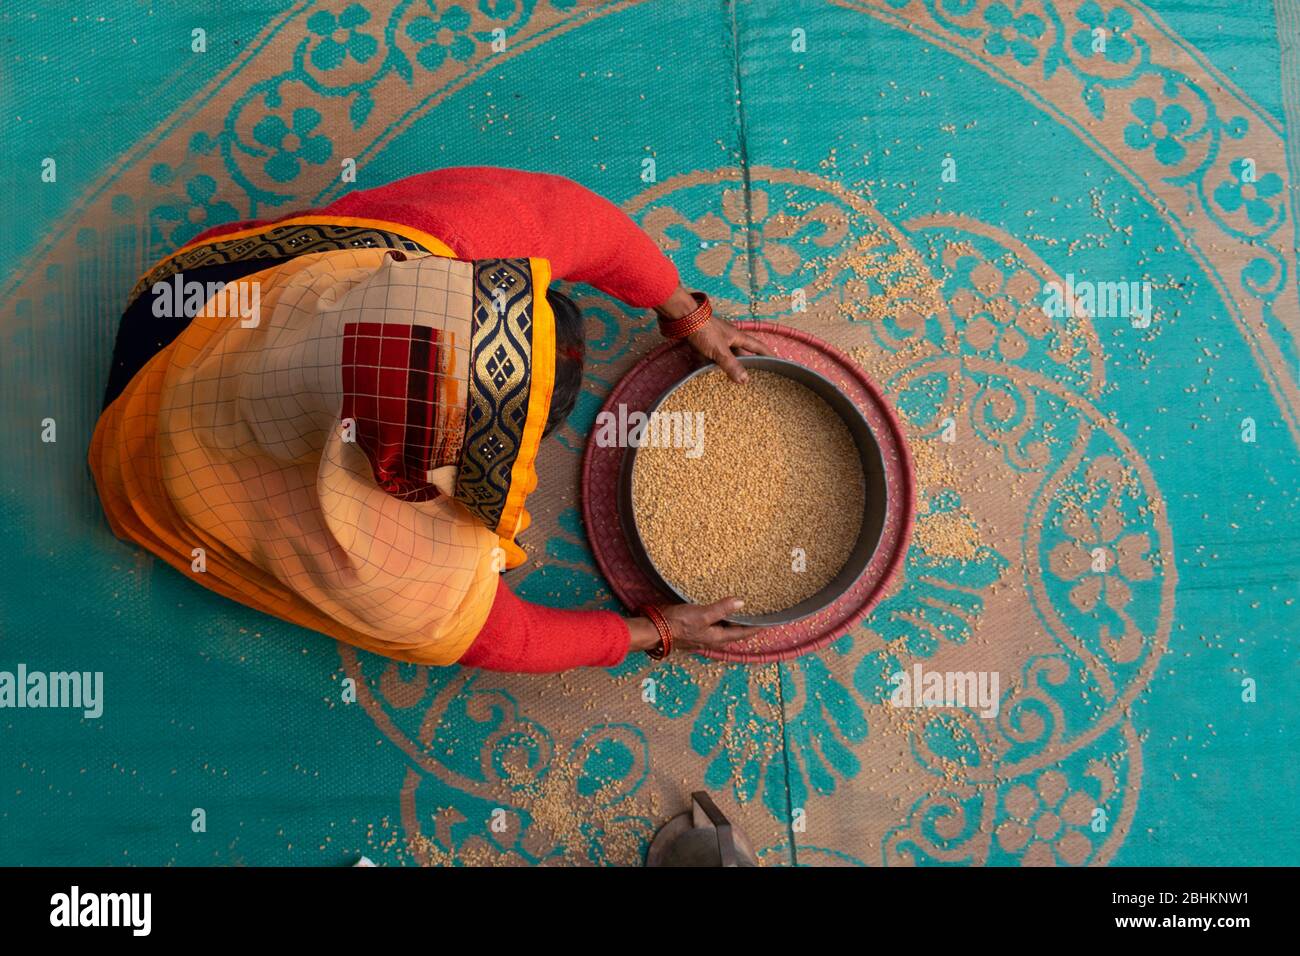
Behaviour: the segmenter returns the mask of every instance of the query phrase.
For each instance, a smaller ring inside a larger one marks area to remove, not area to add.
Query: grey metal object
[[[881,452],[869,425],[857,407],[838,387],[818,373],[796,362],[765,356],[742,356],[739,361],[749,369],[775,372],[795,380],[822,398],[847,426],[861,458],[866,487],[863,520],[857,542],[841,570],[821,590],[790,608],[765,614],[727,618],[731,623],[759,626],[772,626],[790,623],[823,610],[857,582],[868,566],[880,540],[886,512],[886,480]],[[648,554],[637,526],[632,497],[632,477],[638,448],[629,447],[623,456],[619,480],[619,513],[625,536],[638,563],[658,588],[684,602],[691,600],[667,581]],[[679,388],[693,378],[718,367],[711,364],[691,372],[676,382],[647,409],[647,414],[653,413]]]
[[[704,790],[692,793],[692,809],[674,817],[658,831],[647,852],[646,867],[758,867],[757,858],[745,834],[732,824]]]

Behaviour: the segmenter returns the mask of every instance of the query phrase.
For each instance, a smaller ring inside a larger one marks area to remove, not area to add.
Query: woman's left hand
[[[734,382],[743,383],[748,377],[741,363],[736,359],[736,355],[761,355],[770,356],[774,354],[757,337],[738,329],[726,320],[714,315],[704,326],[686,338],[689,343],[704,359],[717,363]],[[691,293],[680,285],[670,298],[655,310],[659,315],[669,318],[679,318],[692,312],[698,304]]]
[[[746,382],[748,377],[743,365],[736,359],[736,355],[761,355],[770,356],[774,354],[754,336],[738,329],[725,320],[715,316],[699,330],[687,337],[689,344],[704,358],[717,363],[732,380],[738,383]]]

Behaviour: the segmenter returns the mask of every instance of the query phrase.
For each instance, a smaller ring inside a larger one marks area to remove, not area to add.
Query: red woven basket
[[[771,323],[741,322],[736,326],[756,335],[778,356],[807,366],[833,382],[861,410],[880,448],[886,479],[886,511],[880,541],[864,574],[834,602],[818,613],[791,623],[767,628],[742,641],[705,653],[714,659],[755,663],[787,660],[821,648],[859,624],[882,599],[902,566],[914,518],[914,475],[904,436],[892,409],[860,367],[841,351],[805,332]],[[633,609],[647,603],[676,603],[676,598],[659,591],[639,565],[624,534],[618,511],[618,483],[624,448],[597,446],[594,429],[585,448],[582,471],[583,516],[593,555],[609,585],[625,606]],[[660,395],[696,365],[696,355],[685,342],[662,344],[629,370],[609,395],[601,410],[617,412],[619,404],[631,411],[645,411]]]

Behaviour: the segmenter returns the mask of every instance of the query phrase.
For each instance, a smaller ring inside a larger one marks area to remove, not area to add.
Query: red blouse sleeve
[[[555,175],[491,167],[454,167],[416,175],[376,188],[352,193],[327,206],[322,212],[379,219],[414,226],[442,239],[462,258],[515,257],[541,257],[550,260],[555,278],[585,282],[633,306],[649,308],[663,303],[680,284],[676,268],[645,232],[614,204],[570,179]]]
[[[461,665],[489,670],[528,673],[552,673],[583,666],[612,667],[622,662],[628,653],[630,636],[627,625],[622,617],[610,611],[579,611],[554,609],[524,601],[515,595],[502,580],[499,584],[491,611],[480,633],[460,660]]]

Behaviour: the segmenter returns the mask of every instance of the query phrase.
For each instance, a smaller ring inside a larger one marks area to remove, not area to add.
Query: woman
[[[588,283],[634,307],[655,308],[666,336],[684,339],[738,382],[746,378],[735,352],[769,354],[760,342],[712,315],[706,297],[682,288],[674,267],[648,236],[612,204],[563,177],[483,167],[439,170],[347,196],[322,209],[214,228],[159,263],[137,283],[119,329],[104,410],[91,443],[90,463],[111,527],[213,590],[252,607],[384,655],[418,663],[532,672],[619,664],[631,650],[662,658],[674,649],[718,647],[753,631],[722,623],[741,602],[642,608],[640,616],[543,608],[513,596],[498,574],[526,557],[514,540],[530,523],[523,501],[536,485],[537,446],[571,412],[582,381],[582,317],[570,299],[548,288],[552,277]]]

